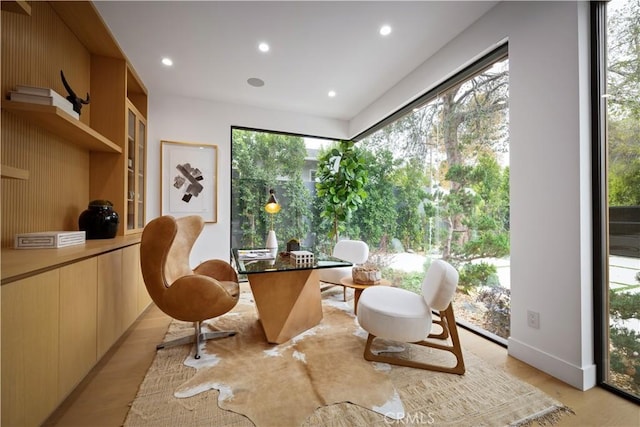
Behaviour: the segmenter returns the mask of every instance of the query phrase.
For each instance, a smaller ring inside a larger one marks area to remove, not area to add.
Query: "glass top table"
[[[352,263],[332,257],[320,255],[314,252],[313,262],[297,263],[289,256],[279,254],[273,255],[266,249],[232,249],[232,256],[237,272],[247,276],[262,327],[269,343],[280,344],[319,324],[323,317],[321,300],[320,285],[318,270],[324,268],[350,268]]]
[[[333,257],[312,252],[314,255],[313,262],[307,263],[297,263],[289,256],[283,255],[279,253],[273,257],[267,249],[232,249],[232,257],[239,274],[261,273],[265,273],[277,271],[282,272],[286,271],[301,270],[342,267],[351,267],[353,263]]]

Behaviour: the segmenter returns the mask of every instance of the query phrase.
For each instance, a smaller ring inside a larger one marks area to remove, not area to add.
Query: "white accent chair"
[[[351,240],[345,239],[337,242],[333,249],[332,256],[350,262],[355,265],[363,264],[367,261],[369,254],[369,248],[367,244],[360,240]],[[340,280],[345,277],[351,277],[352,273],[352,267],[338,267],[334,268],[319,269],[319,281],[331,284],[330,286],[324,287],[320,290],[325,290],[336,285],[342,285]],[[346,302],[346,287],[343,286],[343,298]]]
[[[423,281],[421,295],[399,288],[383,286],[373,286],[364,290],[360,297],[357,312],[357,316],[360,326],[369,333],[363,356],[366,360],[462,375],[465,371],[463,356],[452,306],[452,302],[458,283],[458,271],[448,263],[442,260],[434,260],[430,266]],[[449,352],[455,356],[456,362],[454,366],[445,366],[410,360],[390,356],[390,352],[372,352],[371,347],[375,337],[399,342],[415,344]],[[439,324],[443,332],[436,334],[431,333],[432,323]],[[432,310],[438,310],[440,320],[432,320]],[[447,344],[450,335],[451,345]],[[440,339],[443,343],[433,342]]]

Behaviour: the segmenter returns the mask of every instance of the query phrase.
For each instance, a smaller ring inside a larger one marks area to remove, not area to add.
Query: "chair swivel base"
[[[196,352],[194,358],[196,359],[200,359],[200,343],[204,341],[234,336],[238,333],[235,331],[217,331],[213,332],[202,332],[197,335],[189,335],[169,341],[161,343],[156,346],[156,350],[178,346],[186,344],[196,343]]]

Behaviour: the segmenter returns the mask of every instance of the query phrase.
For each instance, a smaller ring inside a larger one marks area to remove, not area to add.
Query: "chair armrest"
[[[214,259],[203,262],[193,270],[195,274],[208,276],[220,281],[225,281],[238,282],[238,277],[234,268],[228,262],[218,259]]]

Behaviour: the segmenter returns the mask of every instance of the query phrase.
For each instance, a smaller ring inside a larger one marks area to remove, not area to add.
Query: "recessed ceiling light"
[[[329,98],[330,97],[334,97],[336,96],[336,92],[334,90],[330,90],[328,93]]]
[[[247,83],[251,86],[256,87],[260,87],[264,86],[265,82],[261,79],[257,78],[249,78],[247,81]]]
[[[261,42],[258,46],[259,50],[262,52],[267,52],[270,50],[270,46],[265,42]]]
[[[389,35],[390,34],[392,30],[390,26],[388,25],[383,25],[380,29],[379,31],[380,35],[385,36]]]
[[[163,57],[161,61],[163,65],[167,66],[171,66],[173,65],[173,61],[169,58],[167,57]]]

